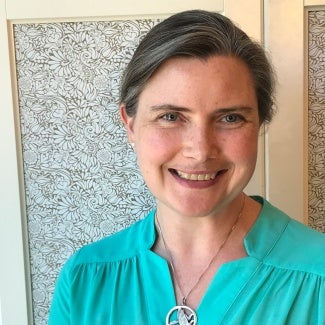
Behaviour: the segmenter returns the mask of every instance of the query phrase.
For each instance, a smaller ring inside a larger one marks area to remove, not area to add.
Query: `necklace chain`
[[[227,242],[230,236],[237,226],[239,220],[242,214],[245,204],[245,200],[246,198],[244,194],[243,204],[240,211],[234,223],[228,232],[225,238],[217,250],[217,251],[211,259],[198,278],[194,285],[187,294],[184,294],[182,289],[178,280],[177,273],[174,264],[174,260],[170,250],[169,249],[164,238],[158,218],[156,213],[155,217],[158,230],[163,242],[164,248],[167,254],[168,254],[169,264],[177,286],[182,296],[182,304],[185,306],[190,295],[197,287],[205,274],[209,269],[213,262],[219,254],[220,252]]]

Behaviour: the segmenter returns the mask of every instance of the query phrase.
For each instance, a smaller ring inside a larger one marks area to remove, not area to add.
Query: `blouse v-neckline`
[[[269,203],[259,196],[253,198],[262,204],[262,209],[258,217],[244,239],[244,244],[247,254],[245,257],[224,263],[220,267],[213,277],[196,310],[201,325],[211,323],[211,308],[216,310],[215,316],[220,323],[222,318],[237,300],[244,294],[251,280],[261,266],[262,262],[274,246],[290,220],[281,214],[281,218],[277,217],[275,223],[273,218],[267,216],[264,211]],[[156,238],[155,221],[154,219],[155,211],[152,211],[149,215],[147,220],[150,231],[145,233],[148,258],[148,266],[143,269],[151,274],[144,275],[146,284],[151,288],[156,287],[157,291],[157,295],[160,299],[149,305],[155,305],[158,309],[152,314],[157,314],[161,313],[166,315],[173,306],[177,305],[174,290],[173,283],[167,260],[152,251]],[[155,272],[150,271],[150,265],[154,260],[155,266]]]

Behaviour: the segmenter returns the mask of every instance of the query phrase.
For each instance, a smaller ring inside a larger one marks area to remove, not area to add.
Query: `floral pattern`
[[[308,187],[309,195],[308,199],[309,225],[316,229],[325,232],[325,10],[320,11],[310,11],[308,16],[309,28],[308,71],[309,77],[308,100],[309,104],[308,111],[308,170],[309,182]]]
[[[158,20],[145,19],[141,20],[36,24],[18,24],[14,26],[15,48],[18,84],[21,133],[29,246],[34,319],[34,325],[47,324],[48,312],[57,276],[63,264],[74,251],[81,246],[117,231],[144,217],[154,205],[154,200],[146,187],[138,170],[134,153],[127,141],[126,135],[118,114],[119,83],[124,69],[140,39]]]

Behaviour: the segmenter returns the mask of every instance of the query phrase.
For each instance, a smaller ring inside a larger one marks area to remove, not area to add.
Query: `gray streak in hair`
[[[136,116],[138,98],[148,81],[158,68],[167,60],[174,57],[192,57],[204,60],[215,55],[236,57],[241,60],[247,65],[252,76],[258,102],[259,116],[262,123],[271,121],[274,111],[273,102],[275,78],[272,67],[262,46],[252,40],[228,18],[220,14],[199,10],[190,10],[173,15],[152,28],[140,43],[126,69],[123,76],[121,85],[120,100],[126,107],[126,111],[129,116]]]

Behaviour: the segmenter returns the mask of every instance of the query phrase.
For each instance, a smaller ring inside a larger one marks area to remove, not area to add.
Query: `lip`
[[[187,187],[196,188],[204,188],[209,187],[217,183],[222,176],[223,175],[227,172],[227,169],[223,169],[216,172],[199,171],[197,172],[184,172],[179,170],[173,169],[169,169],[169,171],[176,180],[183,185]]]

